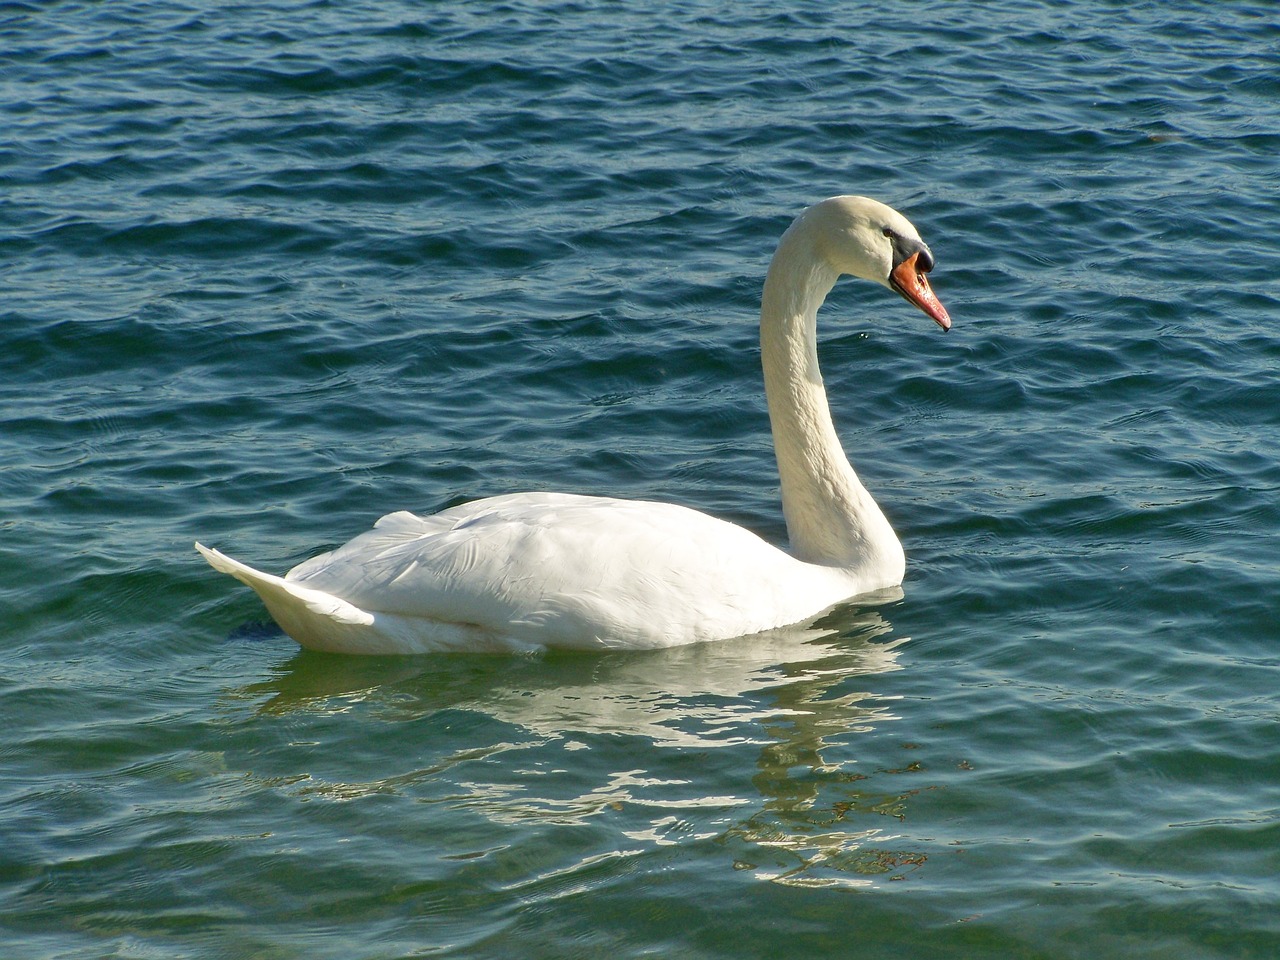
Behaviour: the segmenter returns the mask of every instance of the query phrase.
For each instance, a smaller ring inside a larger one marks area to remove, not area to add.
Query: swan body
[[[851,274],[894,289],[947,330],[950,318],[927,284],[933,258],[911,223],[893,209],[866,197],[834,197],[805,210],[782,237],[767,275],[761,310],[761,354],[791,552],[782,551],[744,528],[679,505],[553,493],[524,493],[481,499],[422,518],[406,512],[391,513],[344,546],[297,565],[283,577],[267,574],[198,543],[196,548],[212,566],[253,588],[280,626],[303,647],[337,652],[395,654],[441,651],[513,651],[546,649],[658,648],[746,635],[806,621],[842,600],[900,584],[905,570],[904,552],[886,517],[854,473],[835,433],[816,359],[816,312],[840,274]]]

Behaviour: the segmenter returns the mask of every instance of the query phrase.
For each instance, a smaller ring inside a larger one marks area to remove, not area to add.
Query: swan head
[[[804,212],[797,222],[815,238],[815,252],[839,274],[848,274],[889,287],[930,317],[944,330],[951,328],[949,315],[930,287],[926,274],[935,266],[933,256],[914,226],[900,213],[883,203],[861,196],[836,196],[814,205]]]

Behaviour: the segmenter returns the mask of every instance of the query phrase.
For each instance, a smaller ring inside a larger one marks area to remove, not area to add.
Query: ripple
[[[5,608],[0,709],[9,722],[0,869],[17,955],[408,955],[527,956],[830,954],[832,929],[862,953],[1226,956],[1276,954],[1274,695],[1277,414],[1274,19],[1265,5],[1238,0],[1197,8],[1042,4],[865,9],[692,3],[661,15],[593,3],[200,5],[127,1],[0,14],[7,59],[0,101],[0,250],[7,267],[0,344],[0,600]],[[755,332],[761,279],[777,237],[804,203],[849,190],[883,197],[908,212],[939,256],[934,283],[956,320],[945,338],[869,287],[838,284],[823,315],[821,358],[842,440],[907,546],[904,595],[840,612],[822,637],[781,637],[646,657],[355,661],[299,655],[251,597],[208,575],[189,543],[207,537],[281,570],[401,506],[427,511],[490,493],[553,488],[659,497],[713,510],[783,542]]]

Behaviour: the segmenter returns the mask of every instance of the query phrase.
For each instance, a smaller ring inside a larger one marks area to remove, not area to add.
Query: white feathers
[[[307,648],[366,653],[411,653],[441,650],[523,650],[543,648],[657,648],[744,635],[799,623],[854,595],[897,585],[904,574],[902,549],[890,526],[849,465],[832,424],[816,360],[815,313],[841,271],[885,282],[884,272],[896,266],[890,233],[916,232],[899,214],[871,200],[843,197],[823,202],[801,216],[783,238],[769,271],[761,317],[762,354],[788,527],[801,559],[790,555],[743,528],[673,504],[549,493],[518,494],[478,500],[423,518],[402,511],[386,515],[371,529],[343,546],[300,564],[280,579],[196,544],[210,564],[253,588],[285,631]]]

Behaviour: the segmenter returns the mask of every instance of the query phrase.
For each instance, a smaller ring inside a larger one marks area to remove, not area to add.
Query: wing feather
[[[722,633],[727,623],[741,624],[743,633],[784,625],[845,597],[844,586],[810,577],[822,597],[792,596],[798,562],[743,528],[677,505],[558,494],[518,494],[472,502],[423,518],[403,511],[382,517],[373,529],[341,547],[300,564],[285,579],[338,597],[366,611],[476,626],[499,634],[515,631],[526,640],[588,646],[609,643],[659,645]]]

